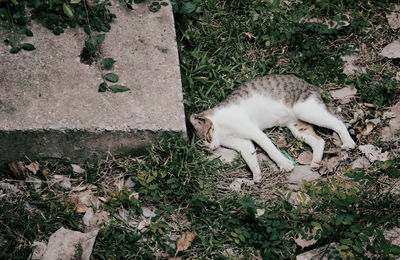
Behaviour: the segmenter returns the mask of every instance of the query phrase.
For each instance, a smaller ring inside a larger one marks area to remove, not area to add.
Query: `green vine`
[[[33,37],[33,33],[29,28],[31,21],[35,20],[50,30],[56,35],[60,35],[69,27],[73,28],[78,27],[82,27],[87,36],[80,56],[81,62],[90,65],[100,57],[99,53],[101,45],[105,39],[105,35],[111,28],[110,24],[117,16],[110,12],[108,8],[111,4],[109,0],[100,1],[98,0],[0,0],[0,23],[3,28],[10,31],[8,38],[4,39],[5,44],[10,45],[10,53],[16,54],[22,50],[31,51],[36,49],[35,45],[28,43],[21,43],[17,34]],[[114,92],[123,92],[130,89],[118,84],[107,86],[107,81],[114,83],[118,82],[119,76],[113,73],[102,73],[103,82],[98,87],[98,92],[104,92],[108,90]],[[111,69],[115,61],[111,58],[104,58],[99,67],[100,72],[106,69]],[[149,6],[149,10],[155,12],[163,6],[169,5],[163,1],[153,1]],[[133,9],[132,2],[136,4],[143,2],[143,0],[118,0],[125,4],[128,9]]]
[[[23,34],[32,38],[33,32],[28,28],[32,20],[36,20],[50,30],[56,35],[62,34],[66,28],[79,26],[83,28],[88,37],[84,43],[90,57],[94,56],[99,46],[104,39],[104,35],[92,36],[92,32],[108,32],[111,28],[110,23],[117,17],[109,11],[107,7],[111,5],[108,0],[98,3],[94,3],[88,0],[49,0],[45,1],[41,0],[0,0],[0,12],[1,26],[6,29],[18,34]],[[12,47],[10,52],[15,53],[22,49],[27,50],[34,50],[34,46],[21,45],[15,37],[12,39],[5,39],[5,43]]]

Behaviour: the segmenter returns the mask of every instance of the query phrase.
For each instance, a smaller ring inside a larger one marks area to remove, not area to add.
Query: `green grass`
[[[266,259],[293,259],[299,253],[334,242],[340,247],[335,256],[345,259],[359,259],[363,258],[388,259],[400,256],[399,248],[389,244],[383,237],[383,231],[400,225],[400,201],[387,190],[382,190],[382,178],[399,178],[398,160],[372,165],[369,171],[347,171],[329,176],[323,181],[306,185],[303,192],[312,200],[297,207],[291,205],[283,193],[273,200],[265,202],[253,187],[247,195],[221,190],[220,181],[238,167],[245,167],[241,160],[230,166],[208,158],[207,153],[197,146],[191,130],[187,139],[166,135],[150,149],[148,155],[138,159],[126,158],[85,166],[87,172],[80,176],[73,173],[68,161],[45,163],[50,172],[39,171],[38,176],[44,181],[52,174],[66,174],[95,188],[107,201],[102,207],[114,216],[111,222],[100,230],[91,259],[168,259],[176,254],[172,237],[187,231],[195,232],[197,236],[190,248],[177,254],[184,259],[239,259],[259,257]],[[397,1],[315,1],[307,0],[282,3],[278,1],[246,0],[225,1],[203,0],[188,2],[177,1],[176,23],[186,114],[200,112],[217,104],[242,82],[252,77],[273,74],[294,74],[325,90],[325,99],[329,100],[328,87],[340,87],[346,84],[353,85],[359,90],[358,102],[372,103],[378,108],[398,101],[399,87],[392,75],[400,68],[394,61],[383,60],[375,56],[365,57],[362,63],[367,66],[367,72],[348,77],[342,73],[344,63],[339,56],[354,52],[354,46],[365,45],[368,50],[376,50],[398,37],[397,32],[389,29],[384,17]],[[45,240],[61,226],[79,231],[82,215],[76,214],[71,205],[64,203],[67,194],[55,193],[44,184],[40,195],[27,183],[25,195],[12,199],[1,199],[0,207],[0,221],[2,233],[0,237],[0,258],[9,259],[29,258],[32,241]],[[117,210],[124,209],[139,217],[142,206],[154,206],[156,215],[149,226],[141,231],[120,220]],[[314,18],[347,19],[343,14],[350,14],[350,26],[334,29],[322,24],[300,22],[303,17]],[[316,244],[304,249],[296,245],[294,240],[298,235],[311,238],[305,231],[320,228],[312,237],[318,240]],[[117,190],[112,184],[116,175],[130,178],[135,185],[132,189]],[[28,202],[40,211],[27,211],[23,205]],[[257,209],[265,209],[265,215],[256,216]],[[276,186],[277,194],[285,188]],[[139,197],[132,196],[135,191]]]

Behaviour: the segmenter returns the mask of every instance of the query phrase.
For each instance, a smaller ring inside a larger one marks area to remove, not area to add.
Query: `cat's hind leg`
[[[260,182],[261,180],[261,172],[257,158],[256,153],[256,151],[253,143],[249,140],[237,138],[231,138],[228,142],[224,143],[224,146],[235,150],[239,152],[252,172],[254,182]]]
[[[311,163],[311,167],[313,170],[317,170],[320,166],[321,161],[322,159],[324,147],[325,143],[323,139],[316,134],[311,125],[303,122],[298,121],[287,124],[287,126],[291,132],[292,132],[295,137],[302,139],[312,148],[313,152],[313,158]]]
[[[293,106],[293,110],[297,118],[301,120],[312,124],[331,129],[338,133],[342,141],[342,149],[351,149],[355,148],[355,143],[348,132],[346,127],[342,121],[332,114],[327,110],[325,105],[315,97],[311,97],[306,100],[298,103]]]

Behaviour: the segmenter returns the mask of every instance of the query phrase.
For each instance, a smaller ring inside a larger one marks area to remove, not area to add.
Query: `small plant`
[[[384,105],[391,105],[395,102],[396,98],[400,93],[400,89],[399,85],[392,75],[388,75],[382,78],[377,80],[375,79],[377,75],[372,72],[368,74],[361,74],[357,76],[354,80],[350,80],[349,83],[354,85],[359,90],[360,94],[359,98],[360,102],[371,103],[378,107]]]

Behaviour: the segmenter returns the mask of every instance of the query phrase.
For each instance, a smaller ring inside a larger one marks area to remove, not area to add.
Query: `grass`
[[[273,196],[265,198],[266,190],[260,186],[248,187],[240,194],[227,190],[224,180],[248,172],[243,162],[239,160],[232,165],[225,165],[216,160],[209,159],[207,152],[199,149],[190,129],[187,140],[166,135],[141,158],[125,158],[85,165],[86,172],[81,176],[73,173],[68,161],[42,162],[38,176],[43,182],[41,190],[37,192],[29,182],[22,185],[24,195],[11,198],[4,197],[0,203],[0,212],[8,212],[13,214],[0,214],[0,225],[4,231],[0,236],[0,259],[29,258],[32,241],[45,240],[60,227],[82,231],[81,221],[82,216],[74,211],[72,205],[66,202],[67,193],[54,190],[44,182],[54,174],[67,175],[91,187],[97,195],[107,199],[101,208],[111,213],[113,219],[99,231],[91,259],[167,259],[175,255],[175,239],[185,231],[195,232],[197,237],[189,249],[177,254],[184,259],[241,259],[245,258],[292,259],[299,253],[331,243],[337,243],[336,252],[327,254],[345,259],[359,259],[364,258],[387,259],[399,257],[400,249],[384,240],[383,231],[400,225],[400,201],[391,192],[389,183],[398,179],[398,159],[381,164],[374,164],[366,171],[349,170],[348,165],[321,181],[306,185],[301,195],[312,199],[295,207],[288,202],[284,183],[276,182],[269,189]],[[176,23],[186,115],[213,107],[242,82],[252,77],[273,74],[294,74],[322,88],[329,101],[329,90],[348,84],[356,87],[359,91],[358,100],[349,106],[364,102],[374,104],[377,112],[398,100],[399,88],[393,77],[399,66],[395,61],[378,57],[378,50],[398,37],[398,31],[390,29],[384,15],[392,10],[394,1],[278,1],[246,0],[224,1],[208,0],[204,1],[180,2],[176,15]],[[138,220],[143,206],[156,208],[150,226],[140,230],[118,217],[120,209],[129,212]],[[367,68],[365,73],[348,76],[342,73],[344,63],[340,57],[356,52],[360,55],[359,63]],[[304,18],[328,18],[339,22],[348,21],[350,25],[335,28],[319,23],[305,23]],[[316,239],[317,243],[303,249],[293,241],[299,236]],[[133,181],[133,188],[117,189],[115,181],[120,179]],[[287,148],[294,152],[299,149],[295,139],[289,138]],[[365,143],[371,138],[376,143],[380,142],[376,136],[360,137],[360,142]],[[35,207],[33,211],[26,207],[26,202]],[[266,211],[262,216],[256,214],[262,209]]]

